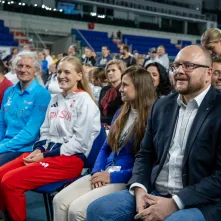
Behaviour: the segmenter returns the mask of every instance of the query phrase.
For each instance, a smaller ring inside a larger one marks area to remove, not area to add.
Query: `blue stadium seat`
[[[89,43],[96,52],[100,52],[102,46],[108,46],[112,53],[113,52],[119,52],[119,49],[118,49],[116,44],[113,43],[112,39],[108,37],[108,33],[107,32],[103,32],[84,30],[79,30],[80,32]],[[76,35],[76,40],[80,40],[81,42],[81,46],[86,47],[87,45],[87,44],[77,31],[74,29],[72,29],[72,34]]]
[[[32,191],[43,194],[45,207],[46,211],[47,219],[47,221],[53,221],[53,212],[52,201],[55,194],[54,193],[58,192],[66,186],[81,177],[90,173],[93,167],[96,160],[98,154],[106,138],[106,133],[103,127],[102,126],[99,134],[95,140],[92,147],[91,151],[87,159],[86,160],[84,167],[85,168],[88,170],[87,173],[76,178],[72,179],[65,180],[48,184],[40,187]]]

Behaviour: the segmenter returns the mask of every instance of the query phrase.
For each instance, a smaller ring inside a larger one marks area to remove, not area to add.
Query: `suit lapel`
[[[212,86],[203,100],[199,108],[194,120],[188,136],[185,150],[183,162],[183,164],[184,166],[189,155],[191,149],[198,133],[203,123],[210,112],[214,104],[215,94],[215,90]]]
[[[174,128],[176,127],[176,123],[179,111],[179,106],[177,103],[177,97],[171,101],[168,105],[167,110],[165,114],[165,118],[164,123],[165,121],[164,128],[164,149],[161,164],[163,165],[164,162],[166,158],[168,151],[169,150],[171,141],[173,136]]]

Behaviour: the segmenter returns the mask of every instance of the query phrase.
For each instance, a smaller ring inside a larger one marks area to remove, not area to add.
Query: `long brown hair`
[[[87,80],[84,73],[83,66],[78,58],[71,56],[67,56],[63,58],[62,57],[61,61],[58,62],[60,63],[66,61],[70,63],[74,66],[76,72],[78,73],[82,73],[82,77],[80,81],[78,81],[77,88],[83,90],[89,94],[93,100],[95,100],[90,88]]]
[[[128,142],[134,134],[134,142],[132,150],[134,154],[138,152],[140,143],[144,135],[148,116],[150,112],[151,107],[156,98],[155,88],[152,81],[151,75],[144,69],[138,66],[133,66],[126,69],[126,70],[122,75],[122,77],[126,75],[131,79],[136,91],[135,106],[137,113],[137,117],[132,128],[130,132],[127,136],[124,141],[124,146]],[[118,143],[119,138],[123,130],[129,116],[130,110],[131,110],[131,106],[129,102],[125,102],[122,107],[119,115],[113,124],[110,130],[108,137],[108,143],[112,149],[115,153],[119,148]]]

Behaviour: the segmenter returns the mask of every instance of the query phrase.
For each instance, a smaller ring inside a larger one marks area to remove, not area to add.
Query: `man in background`
[[[217,57],[219,56],[213,58],[213,67],[212,80],[212,84],[216,89],[221,90],[221,57]]]
[[[92,64],[90,65],[95,66],[96,62],[96,61],[93,55],[92,50],[91,48],[87,47],[85,47],[85,56],[86,57],[82,58],[82,63],[85,64]]]
[[[153,47],[154,48],[150,48],[148,52],[148,56],[149,55],[144,61],[143,67],[146,68],[147,65],[151,63],[156,62],[160,63],[158,57],[157,53],[157,49]]]
[[[133,57],[130,53],[130,49],[128,45],[123,44],[123,45],[120,46],[120,53],[121,55],[120,60],[121,60],[125,63],[127,67],[134,65],[136,65],[136,61],[135,57]]]
[[[102,49],[102,57],[98,59],[96,65],[97,67],[101,67],[105,68],[107,63],[111,60],[112,60],[112,57],[111,57],[109,48],[107,46],[103,46]]]

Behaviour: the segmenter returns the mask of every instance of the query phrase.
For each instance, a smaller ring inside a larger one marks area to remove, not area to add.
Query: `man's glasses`
[[[188,63],[179,63],[173,62],[175,63],[171,63],[169,67],[170,69],[170,71],[175,72],[179,69],[180,66],[182,66],[183,70],[189,72],[193,71],[194,69],[202,67],[203,68],[209,68],[209,66],[205,65],[196,64],[187,62]]]

